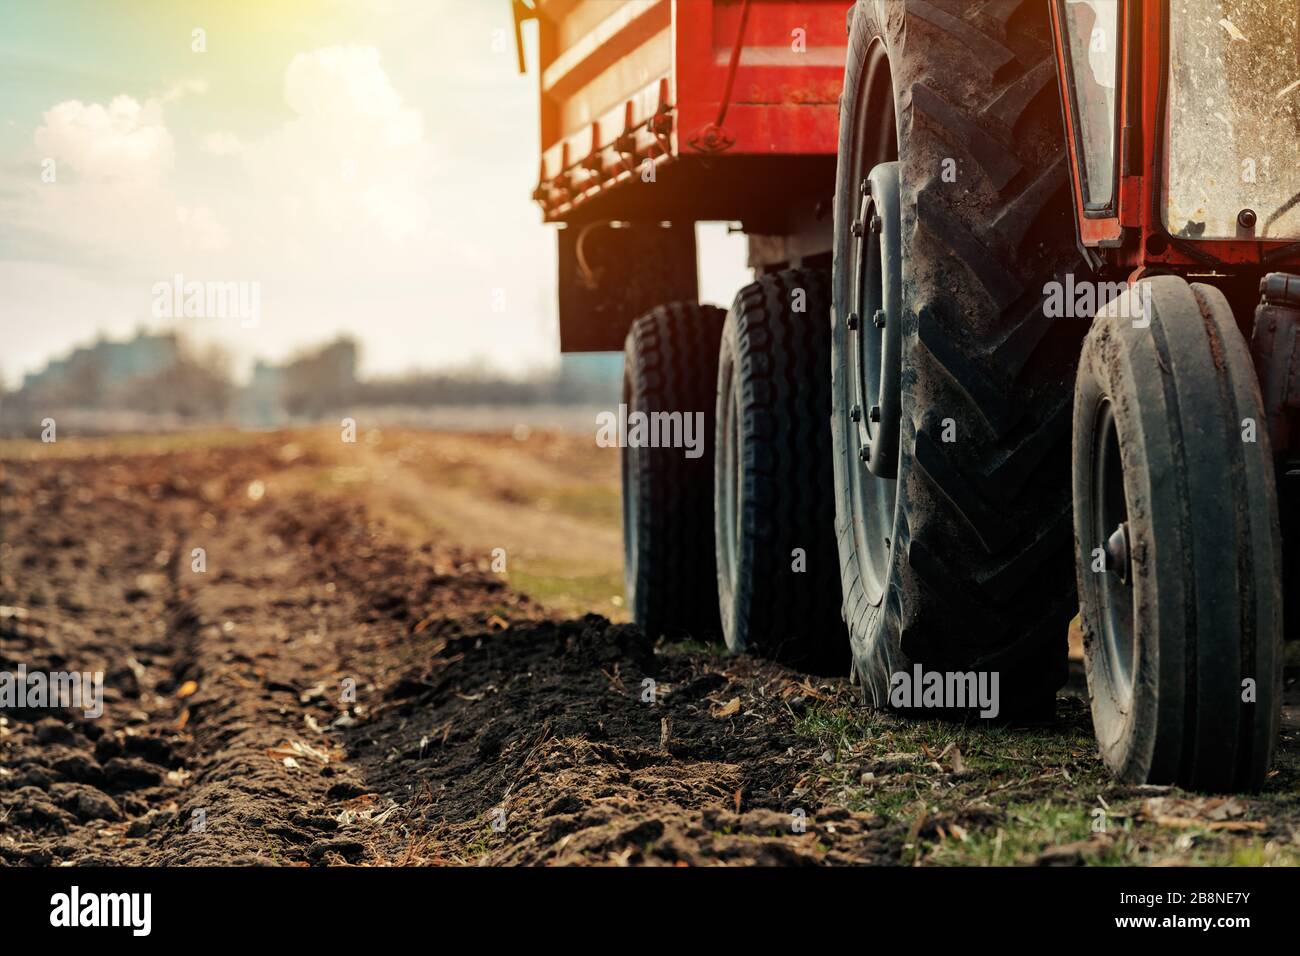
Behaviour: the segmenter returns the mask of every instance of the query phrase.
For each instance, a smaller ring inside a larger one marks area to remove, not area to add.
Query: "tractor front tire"
[[[1078,576],[1086,665],[1095,731],[1105,763],[1123,780],[1141,784],[1175,784],[1195,790],[1228,791],[1262,786],[1277,739],[1280,717],[1283,606],[1281,540],[1273,465],[1263,406],[1249,353],[1225,296],[1213,287],[1163,275],[1143,281],[1099,316],[1087,339],[1078,373],[1074,410],[1073,478]]]

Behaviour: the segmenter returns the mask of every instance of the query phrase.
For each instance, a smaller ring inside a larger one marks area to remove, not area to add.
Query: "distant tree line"
[[[402,407],[608,404],[617,400],[618,364],[598,366],[599,374],[574,374],[570,367],[513,378],[479,365],[434,372],[419,371],[364,380],[357,378],[358,345],[347,336],[301,352],[281,364],[258,362],[247,385],[234,384],[230,354],[216,344],[199,348],[172,334],[141,334],[120,343],[102,339],[49,363],[44,370],[28,375],[19,389],[0,393],[0,421],[11,422],[55,410],[121,411],[211,421],[234,419],[267,426],[287,420],[314,420],[336,411],[367,406]]]

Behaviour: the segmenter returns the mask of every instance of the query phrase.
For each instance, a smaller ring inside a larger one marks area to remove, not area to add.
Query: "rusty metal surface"
[[[1067,93],[1063,112],[1079,239],[1112,272],[1134,279],[1163,272],[1257,276],[1268,270],[1300,268],[1300,242],[1254,234],[1254,225],[1242,228],[1240,238],[1194,238],[1186,229],[1171,235],[1165,220],[1169,154],[1170,62],[1169,44],[1172,17],[1168,3],[1122,3],[1118,101],[1120,144],[1115,156],[1119,178],[1116,209],[1094,213],[1085,208],[1080,173],[1081,166],[1079,120],[1069,94],[1071,79],[1067,68],[1064,12],[1067,0],[1052,0],[1050,5],[1060,85]],[[1294,178],[1294,169],[1272,166],[1275,175]]]

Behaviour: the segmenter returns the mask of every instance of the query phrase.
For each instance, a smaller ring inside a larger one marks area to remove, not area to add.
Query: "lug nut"
[[[862,222],[859,220],[854,220],[850,227],[852,236],[860,238],[864,235],[864,230]]]
[[[880,216],[877,214],[873,214],[869,224],[870,231],[873,233],[880,233],[882,226],[882,222]]]
[[[851,420],[856,423],[861,421],[861,405],[854,405],[851,409],[850,414]]]
[[[870,445],[864,445],[860,447],[859,454],[859,458],[864,463],[869,463],[870,459]]]
[[[881,410],[879,405],[873,405],[869,413],[869,418],[871,422],[876,423],[880,422],[881,418]]]
[[[873,323],[877,329],[884,329],[886,322],[886,312],[882,309],[880,310],[876,310],[873,316]]]
[[[863,179],[860,184],[860,194],[865,197],[871,194],[871,184],[869,179]]]
[[[847,318],[847,326],[850,331],[855,331],[859,328],[860,320],[857,312],[851,312]]]

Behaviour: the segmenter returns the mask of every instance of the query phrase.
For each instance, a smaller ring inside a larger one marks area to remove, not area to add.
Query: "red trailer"
[[[830,201],[833,189],[846,34],[843,0],[624,0],[539,0],[534,5],[515,0],[516,19],[537,18],[540,38],[541,164],[535,196],[548,222],[560,223],[560,318],[562,351],[621,350],[632,319],[663,302],[696,298],[694,222],[737,221],[751,234],[751,264],[768,270],[828,256],[831,246]]]

